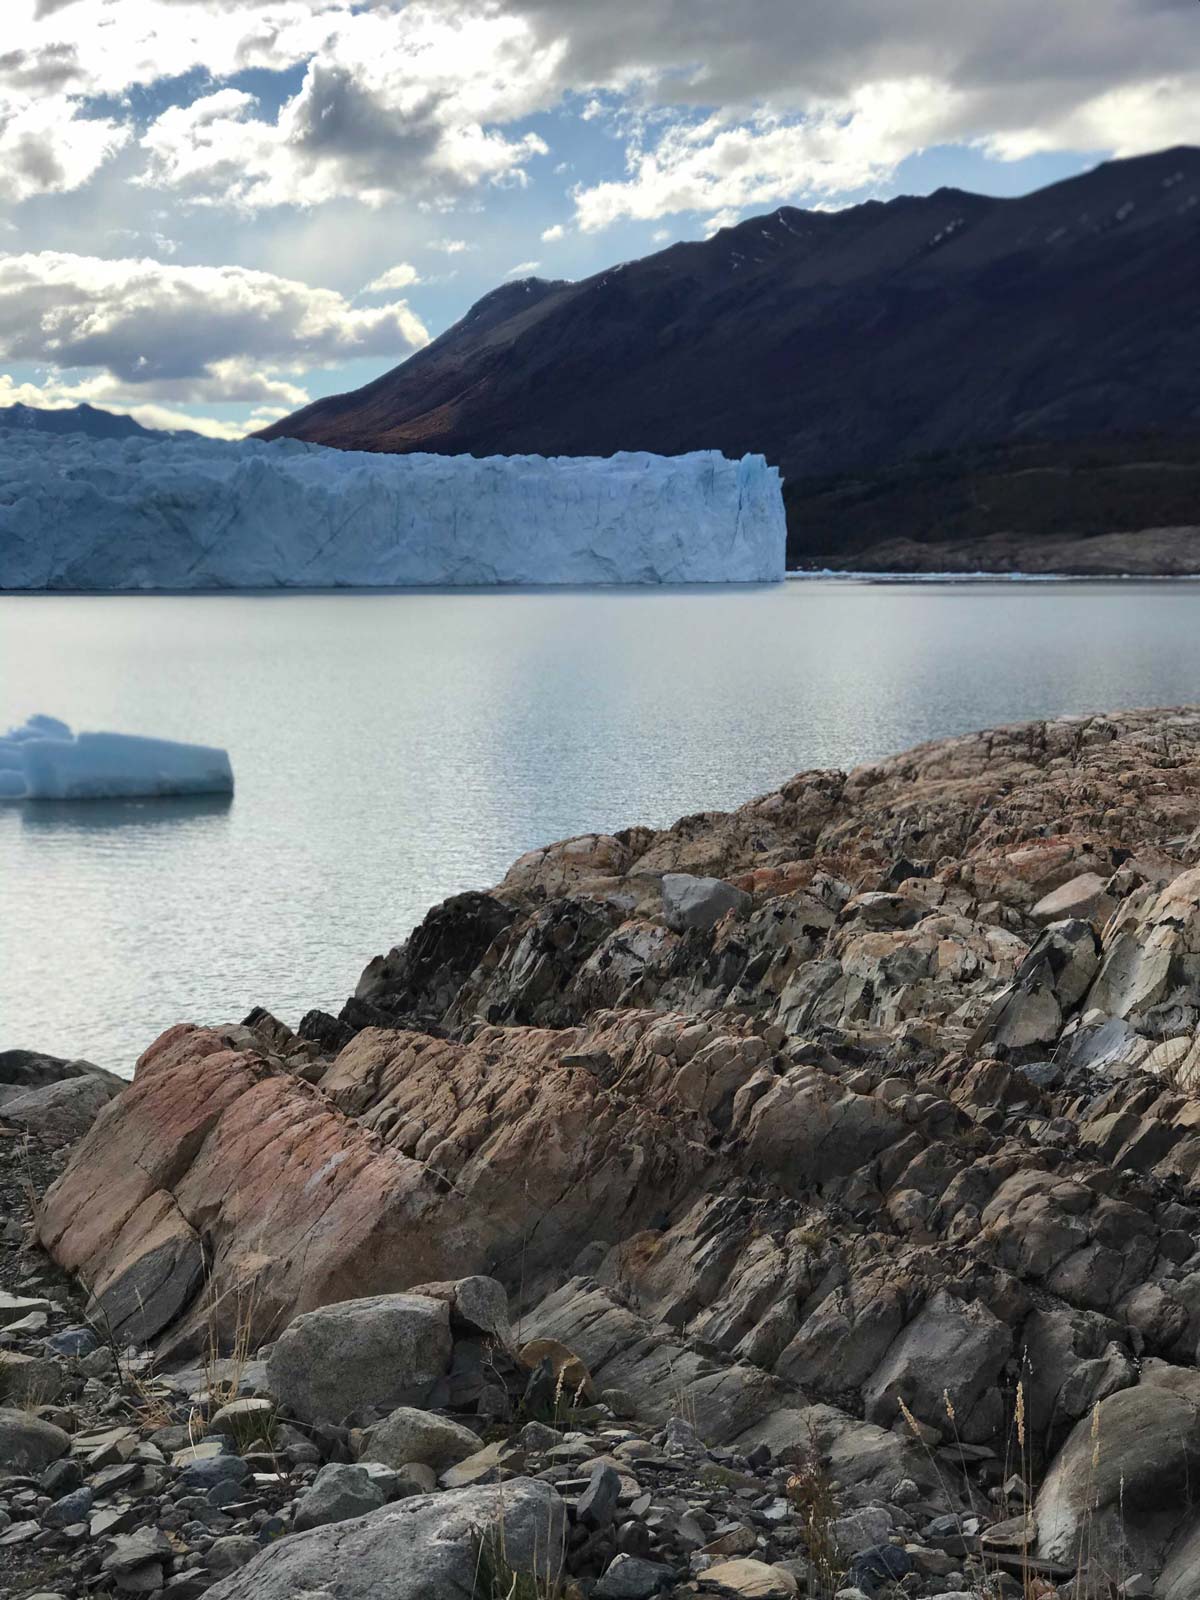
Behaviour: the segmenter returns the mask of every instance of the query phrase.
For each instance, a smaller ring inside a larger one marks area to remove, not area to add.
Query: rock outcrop
[[[735,812],[566,842],[523,856],[494,891],[447,901],[399,948],[373,961],[339,1019],[310,1013],[297,1036],[261,1012],[237,1028],[174,1027],[142,1056],[133,1084],[102,1112],[41,1208],[40,1236],[58,1263],[80,1274],[116,1336],[185,1355],[217,1332],[275,1345],[279,1372],[334,1303],[376,1296],[420,1324],[420,1391],[389,1391],[380,1373],[353,1396],[315,1401],[310,1376],[326,1377],[320,1339],[296,1366],[309,1420],[343,1421],[371,1397],[383,1411],[481,1404],[484,1347],[507,1358],[533,1336],[568,1352],[591,1395],[662,1427],[684,1414],[711,1448],[785,1450],[809,1440],[847,1507],[870,1508],[910,1481],[916,1498],[938,1495],[938,1474],[979,1468],[999,1490],[1009,1461],[1042,1486],[1018,1534],[1046,1573],[1070,1577],[1088,1549],[1176,1600],[1199,1561],[1200,1116],[1200,711],[1180,710],[1065,719],[933,744],[856,773],[807,773]],[[1177,1439],[1170,1463],[1149,1441]]]

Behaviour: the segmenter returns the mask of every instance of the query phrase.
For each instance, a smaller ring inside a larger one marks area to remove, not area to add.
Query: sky
[[[1200,6],[1189,0],[624,0],[0,0],[0,404],[97,404],[152,425],[237,437],[318,397],[355,387],[405,359],[503,280],[531,276],[576,279],[783,204],[827,208],[953,185],[995,194],[1020,194],[1113,157],[1200,141]]]

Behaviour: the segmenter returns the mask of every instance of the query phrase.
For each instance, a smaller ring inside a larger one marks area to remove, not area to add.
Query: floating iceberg
[[[82,591],[288,587],[711,583],[779,581],[784,577],[785,521],[779,473],[759,455],[730,461],[714,450],[673,457],[628,452],[608,458],[477,457],[347,452],[293,441],[103,440],[23,433],[0,438],[0,589]]]
[[[221,794],[232,794],[233,780],[228,754],[222,749],[158,739],[104,732],[73,733],[65,723],[46,716],[36,716],[0,737],[0,800],[41,799],[69,800]]]

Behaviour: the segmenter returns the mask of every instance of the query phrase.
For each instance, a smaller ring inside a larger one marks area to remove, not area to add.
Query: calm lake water
[[[458,889],[491,886],[525,848],[583,831],[668,822],[695,809],[733,806],[808,766],[849,766],[929,738],[1024,718],[1115,707],[1200,702],[1200,588],[1189,584],[879,584],[811,581],[742,589],[0,598],[0,727],[42,711],[81,726],[188,739],[228,747],[238,788],[234,801],[0,805],[0,1047],[34,1047],[130,1072],[139,1051],[175,1020],[235,1021],[259,1003],[294,1025],[309,1006],[337,1010],[368,958],[401,939],[433,903]]]

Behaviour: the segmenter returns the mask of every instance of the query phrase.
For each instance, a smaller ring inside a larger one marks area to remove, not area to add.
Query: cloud
[[[76,105],[66,97],[52,94],[28,100],[0,95],[0,202],[20,202],[39,194],[74,191],[86,183],[112,155],[129,141],[129,130],[110,118],[81,116]]]
[[[543,242],[554,243],[562,241],[566,235],[566,228],[561,224],[555,224],[542,231],[541,238]]]
[[[462,7],[416,0],[400,9],[348,12],[330,18],[318,51],[308,59],[302,86],[276,113],[264,115],[258,99],[230,87],[164,112],[147,129],[141,142],[151,161],[144,181],[177,189],[193,198],[253,210],[279,205],[310,206],[349,196],[375,208],[399,199],[434,202],[484,184],[525,183],[527,161],[548,151],[543,139],[532,131],[510,136],[501,129],[557,95],[555,81],[562,45],[537,43],[528,24],[490,4]]]
[[[1056,149],[1135,151],[1200,136],[1200,74],[1179,69],[1195,57],[1195,5],[1169,0],[990,0],[949,7],[939,0],[824,0],[756,0],[751,14],[715,0],[425,0],[6,0],[0,71],[0,192],[10,200],[80,187],[119,151],[135,147],[143,181],[198,203],[253,211],[355,200],[374,209],[400,200],[435,210],[467,192],[529,181],[531,163],[547,149],[527,119],[557,108],[588,122],[597,118],[626,141],[626,175],[578,189],[579,224],[592,232],[620,219],[692,212],[704,217],[785,199],[816,199],[891,175],[900,161],[932,139],[975,144],[1001,160]],[[201,72],[205,89],[136,123],[133,92]],[[238,76],[250,69],[300,76],[282,102],[250,94]],[[914,85],[928,86],[932,107],[906,93]]]
[[[362,293],[381,293],[397,291],[420,283],[422,278],[416,268],[407,262],[401,262],[378,276],[365,286]]]
[[[936,140],[955,114],[958,96],[932,80],[916,79],[875,85],[855,93],[848,101],[818,105],[800,122],[765,113],[737,122],[722,114],[669,126],[650,149],[631,151],[628,178],[575,188],[576,217],[583,232],[597,231],[623,219],[651,220],[679,212],[714,212],[711,229],[728,225],[746,210],[768,208],[796,195],[811,201],[880,183],[911,150]]]
[[[508,278],[518,278],[527,277],[536,272],[541,263],[536,259],[519,263],[510,268],[504,275]]]
[[[354,307],[340,294],[267,273],[235,267],[186,267],[145,259],[107,259],[56,252],[0,255],[0,359],[38,364],[62,371],[94,371],[88,398],[142,395],[147,402],[239,402],[294,407],[308,398],[290,374],[369,355],[393,360],[428,341],[427,330],[403,300],[368,309]]]
[[[432,243],[430,248],[449,255],[455,255],[463,253],[475,248],[467,240],[446,238]]]

